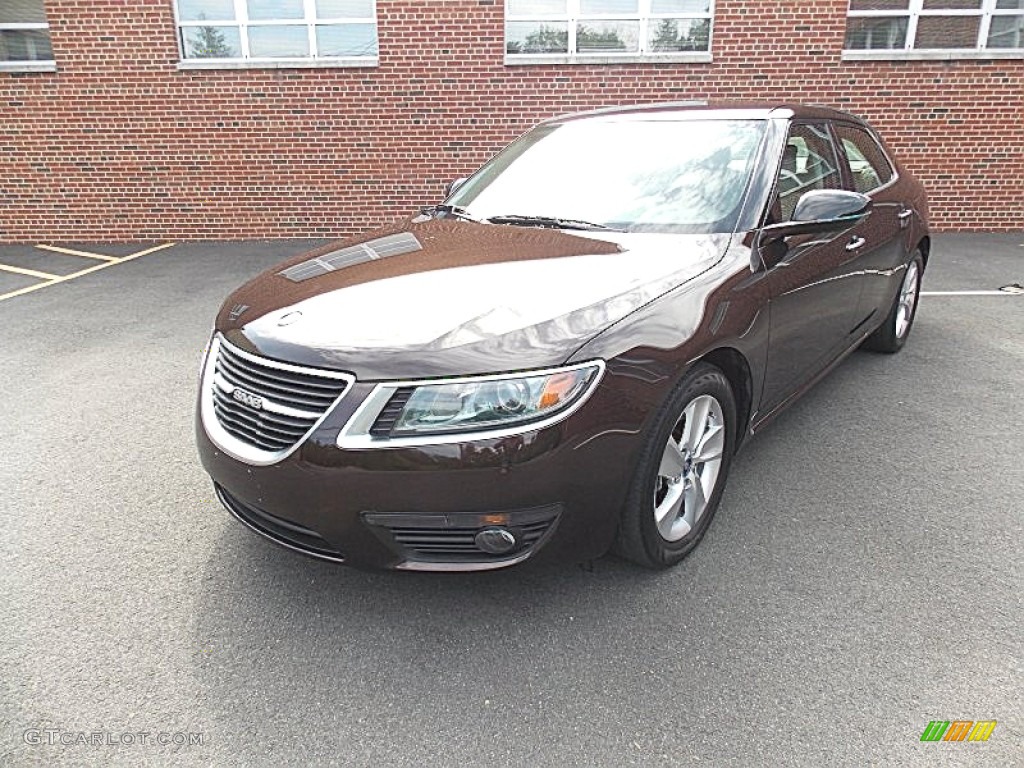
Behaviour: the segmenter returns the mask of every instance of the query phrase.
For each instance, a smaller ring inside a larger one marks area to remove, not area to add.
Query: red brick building
[[[287,237],[344,235],[400,216],[439,199],[444,182],[470,171],[531,124],[550,115],[615,104],[694,99],[782,99],[833,105],[871,119],[930,191],[935,226],[942,230],[1024,230],[1024,0],[613,0],[0,0],[0,241]]]

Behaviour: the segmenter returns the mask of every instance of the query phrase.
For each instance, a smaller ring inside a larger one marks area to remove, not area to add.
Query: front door
[[[859,263],[863,285],[857,319],[857,331],[877,325],[889,310],[904,275],[899,267],[907,261],[902,234],[909,221],[909,210],[901,202],[897,188],[893,185],[894,171],[881,147],[868,132],[857,126],[837,121],[833,126],[848,170],[849,188],[873,198],[873,211],[853,229],[853,234],[863,241]]]
[[[857,242],[847,230],[789,237],[762,247],[761,257],[766,269],[770,294],[770,336],[768,360],[760,412],[766,415],[783,403],[843,349],[854,325],[862,281],[856,276]],[[770,223],[790,220],[800,196],[808,191],[843,188],[838,155],[827,123],[794,123],[791,127],[777,183]]]

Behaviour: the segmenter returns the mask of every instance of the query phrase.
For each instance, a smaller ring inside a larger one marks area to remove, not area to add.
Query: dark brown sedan
[[[858,346],[896,353],[908,338],[930,245],[925,194],[865,122],[839,111],[790,105],[662,105],[590,112],[547,121],[517,140],[467,180],[454,184],[447,201],[404,223],[293,258],[242,286],[224,303],[203,369],[197,430],[200,455],[225,506],[251,529],[296,551],[357,566],[426,570],[484,570],[540,559],[584,560],[614,549],[643,566],[673,566],[699,542],[715,514],[736,448]]]

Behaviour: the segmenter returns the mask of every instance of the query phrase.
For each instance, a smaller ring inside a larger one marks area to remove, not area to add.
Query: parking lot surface
[[[924,296],[909,346],[895,357],[856,353],[747,447],[737,459],[715,523],[699,549],[675,570],[654,574],[609,557],[586,566],[461,575],[365,573],[300,557],[257,538],[221,510],[194,453],[193,412],[198,365],[217,307],[230,290],[265,267],[310,245],[295,241],[175,244],[80,276],[0,300],[0,524],[0,605],[0,765],[668,766],[1021,765],[1024,760],[1024,581],[1021,570],[1024,506],[1024,299],[997,290],[1024,279],[1024,233],[1001,236],[939,236],[924,283],[928,291],[997,291]],[[0,246],[0,263],[50,275],[78,273],[90,257],[20,246]],[[986,743],[921,743],[918,738],[931,720],[998,720]],[[126,246],[65,245],[119,259],[162,243]],[[44,279],[7,270],[0,295]],[[155,743],[158,735],[201,734],[201,744]]]

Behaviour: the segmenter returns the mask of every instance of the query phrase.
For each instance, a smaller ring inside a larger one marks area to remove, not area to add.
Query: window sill
[[[841,57],[843,61],[936,61],[1014,59],[1024,59],[1024,49],[962,49],[940,50],[897,50],[879,49],[877,50],[844,50]]]
[[[539,65],[580,65],[637,64],[696,63],[711,63],[713,59],[710,52],[683,53],[650,55],[628,54],[586,55],[572,54],[505,54],[504,61],[505,66]]]
[[[46,72],[57,72],[57,66],[55,61],[10,62],[0,62],[0,73],[4,72],[19,73]]]
[[[262,69],[309,69],[332,68],[370,68],[379,66],[379,58],[330,59],[276,60],[237,60],[193,59],[178,61],[177,70],[239,70]]]

